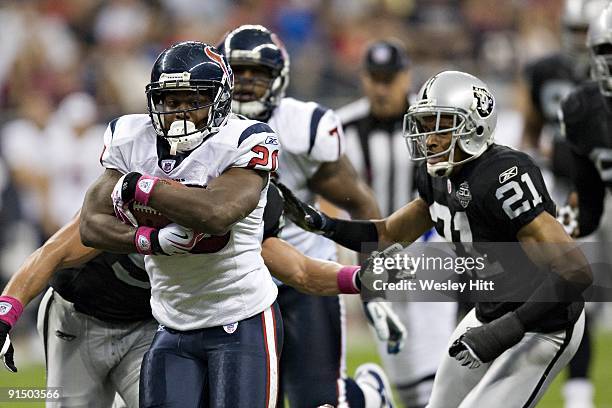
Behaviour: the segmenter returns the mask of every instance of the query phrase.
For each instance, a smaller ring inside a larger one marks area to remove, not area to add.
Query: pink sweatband
[[[149,255],[153,254],[153,246],[151,234],[156,230],[155,228],[140,226],[136,231],[134,239],[135,244],[137,252],[144,255]]]
[[[337,275],[337,282],[340,293],[347,294],[355,294],[360,293],[359,289],[355,286],[355,276],[361,268],[358,266],[345,266],[340,269]]]
[[[147,175],[142,175],[138,180],[136,186],[134,196],[134,200],[147,206],[150,196],[155,185],[160,178]]]
[[[21,302],[17,299],[10,296],[0,296],[0,320],[8,324],[12,329],[23,312],[23,306]]]

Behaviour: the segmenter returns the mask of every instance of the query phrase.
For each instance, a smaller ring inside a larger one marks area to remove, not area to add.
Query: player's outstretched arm
[[[111,194],[118,180],[122,177],[121,173],[113,169],[107,169],[89,189],[85,197],[81,212],[80,225],[80,232],[83,245],[110,252],[123,253],[136,253],[135,238],[136,230],[134,226],[123,223],[116,217],[111,198]]]
[[[83,246],[79,234],[79,218],[78,213],[73,220],[57,232],[41,247],[28,257],[21,267],[11,278],[0,297],[0,356],[4,361],[6,367],[13,372],[17,371],[13,357],[14,351],[8,333],[16,323],[26,305],[47,286],[52,274],[58,269],[77,266],[87,262],[98,254],[97,250]]]
[[[85,263],[98,255],[101,251],[82,245],[79,231],[79,213],[74,218],[51,237],[39,248],[26,259],[18,271],[13,275],[2,293],[3,296],[10,296],[20,301],[24,307],[36,296],[46,288],[51,277],[56,270],[78,266]]]
[[[364,243],[378,243],[380,247],[386,247],[395,242],[400,242],[405,244],[413,242],[433,226],[426,202],[419,197],[386,218],[381,220],[354,220],[348,221],[329,217],[317,209],[301,201],[283,184],[276,183],[283,195],[285,214],[297,225],[306,230],[320,234],[347,248],[362,253]]]
[[[189,188],[183,188],[163,183],[156,183],[150,194],[148,204],[165,215],[176,223],[200,232],[216,235],[221,235],[227,232],[233,224],[244,218],[254,210],[259,202],[261,191],[266,185],[268,177],[267,172],[243,168],[232,167],[213,180],[204,188],[193,187]]]
[[[346,156],[342,155],[336,162],[324,162],[315,173],[308,181],[308,185],[310,189],[335,205],[347,211],[353,219],[377,219],[381,218],[381,214],[376,199],[372,190],[363,182]]]
[[[284,240],[277,238],[267,238],[262,245],[262,256],[266,265],[273,276],[285,283],[304,293],[314,295],[329,296],[343,293],[338,283],[338,274],[344,266],[335,262],[319,260],[306,256]],[[349,293],[359,293],[356,289]],[[359,267],[352,267],[353,272]]]

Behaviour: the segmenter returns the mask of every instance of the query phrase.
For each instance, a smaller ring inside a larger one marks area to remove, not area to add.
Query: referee
[[[375,192],[381,211],[385,217],[409,202],[413,199],[413,180],[414,166],[407,156],[403,132],[403,118],[409,106],[411,82],[410,60],[403,45],[397,39],[386,39],[369,44],[365,53],[360,76],[364,97],[338,110],[337,113],[343,124],[347,146],[346,154],[356,169]],[[428,402],[435,373],[441,358],[446,351],[447,343],[456,323],[456,303],[414,302],[406,301],[389,304],[407,328],[407,346],[397,355],[387,355],[385,343],[377,341],[378,349],[386,371],[404,405],[411,408],[424,407]]]
[[[412,200],[413,180],[413,163],[407,158],[405,143],[402,135],[403,117],[409,106],[409,92],[411,85],[410,60],[403,46],[398,40],[390,39],[372,43],[367,49],[363,62],[360,78],[365,96],[336,111],[343,125],[347,142],[346,153],[356,169],[375,191],[383,216],[387,216]]]

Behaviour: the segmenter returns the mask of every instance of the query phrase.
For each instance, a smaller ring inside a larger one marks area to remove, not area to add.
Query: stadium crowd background
[[[364,48],[371,40],[394,36],[404,42],[411,57],[414,92],[427,77],[443,69],[458,69],[474,73],[489,83],[501,108],[496,138],[519,147],[522,128],[521,103],[521,71],[527,61],[559,51],[561,0],[335,0],[4,0],[0,5],[0,245],[0,282],[3,286],[25,257],[72,216],[80,206],[86,189],[102,170],[98,162],[105,124],[121,114],[146,112],[145,88],[153,62],[161,50],[179,40],[195,39],[216,44],[225,32],[241,24],[263,24],[278,34],[287,47],[291,58],[290,84],[287,94],[305,100],[313,100],[336,109],[360,96],[359,73]],[[25,333],[26,320],[17,327]],[[27,357],[17,352],[17,363]],[[33,328],[35,322],[32,315],[28,324]]]

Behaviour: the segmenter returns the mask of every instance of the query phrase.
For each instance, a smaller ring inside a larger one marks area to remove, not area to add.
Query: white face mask
[[[174,155],[177,153],[183,153],[194,149],[201,143],[205,136],[202,132],[197,132],[194,122],[179,120],[172,123],[165,139],[170,143],[170,154]]]

